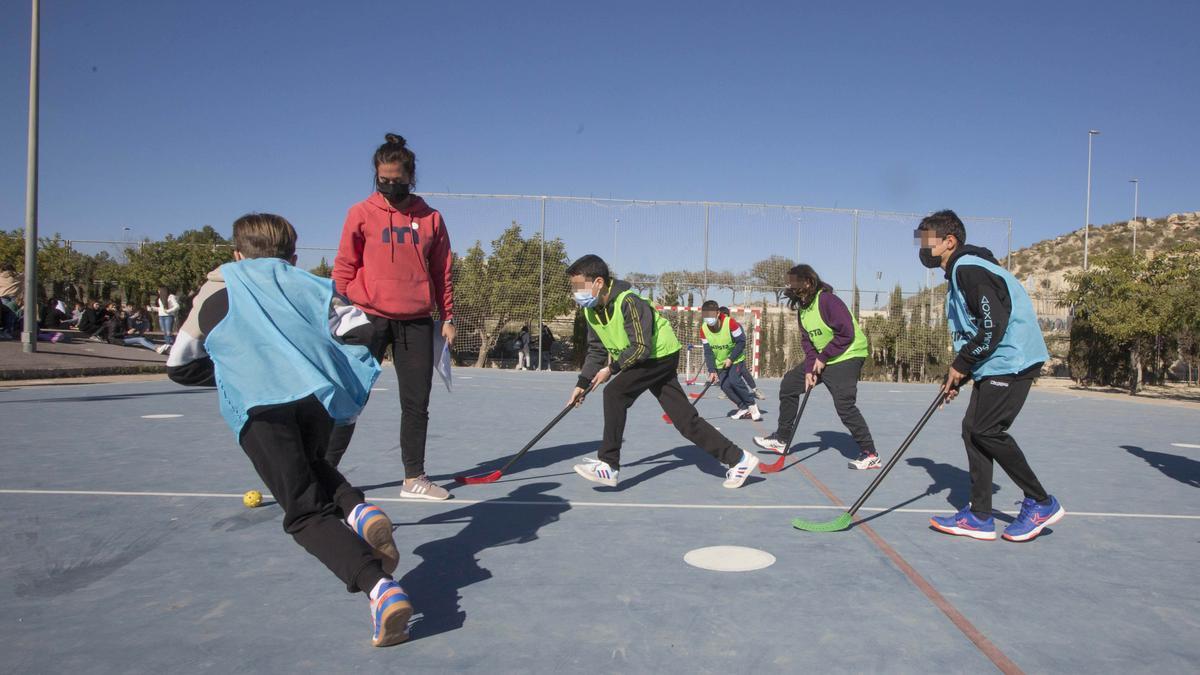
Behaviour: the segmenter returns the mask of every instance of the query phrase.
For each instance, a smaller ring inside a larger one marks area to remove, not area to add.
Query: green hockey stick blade
[[[833,532],[845,530],[851,525],[853,519],[850,513],[843,513],[838,518],[828,521],[811,521],[800,518],[796,518],[792,522],[793,527],[800,530],[815,532]]]

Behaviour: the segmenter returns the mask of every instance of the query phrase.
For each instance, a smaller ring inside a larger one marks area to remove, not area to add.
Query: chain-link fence
[[[795,312],[786,308],[786,271],[799,262],[810,264],[854,312],[871,343],[867,377],[903,380],[931,380],[944,373],[951,354],[944,316],[944,280],[940,270],[927,270],[918,263],[913,231],[924,214],[807,206],[508,195],[425,193],[423,197],[444,215],[455,253],[455,302],[459,334],[456,357],[461,365],[509,367],[517,363],[518,353],[528,348],[533,366],[571,370],[581,361],[586,332],[571,301],[565,270],[572,260],[590,252],[606,259],[614,273],[665,310],[682,342],[694,353],[689,378],[704,360],[698,343],[699,305],[710,299],[728,307],[747,330],[752,373],[776,377],[801,360],[801,340]],[[147,293],[144,282],[132,292],[116,283],[114,267],[145,258],[159,242],[64,240],[55,244],[92,261],[68,296],[80,298]],[[970,244],[989,248],[1004,265],[1011,253],[1012,224],[1010,218],[964,217]],[[326,274],[336,255],[335,247],[300,247],[298,266]],[[1049,296],[1038,304],[1047,332],[1069,330],[1069,311]],[[227,244],[187,244],[188,248],[210,247],[213,261],[228,257]],[[339,230],[336,224],[323,233],[301,232],[307,241],[331,241]],[[179,277],[202,277],[207,257]],[[528,347],[520,336],[528,330]]]
[[[945,372],[950,345],[944,321],[942,276],[917,264],[913,232],[924,214],[782,205],[533,196],[427,193],[422,196],[444,215],[459,261],[456,271],[456,313],[460,326],[460,360],[482,366],[515,364],[521,329],[527,325],[536,350],[540,340],[553,338],[553,344],[532,357],[542,367],[573,368],[581,356],[583,328],[575,318],[563,272],[571,260],[590,252],[605,258],[615,274],[660,306],[678,308],[669,315],[682,342],[697,349],[699,314],[693,309],[709,298],[732,308],[751,336],[754,374],[777,376],[800,360],[801,343],[795,312],[785,307],[786,271],[799,262],[811,264],[856,314],[872,342],[869,375],[899,379],[932,379]],[[988,247],[1004,263],[1011,252],[1011,219],[965,216],[970,244]]]

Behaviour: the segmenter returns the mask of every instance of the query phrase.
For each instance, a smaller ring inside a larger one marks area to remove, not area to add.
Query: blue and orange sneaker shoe
[[[372,645],[376,647],[386,647],[404,642],[409,638],[407,627],[413,611],[408,597],[400,585],[393,580],[388,579],[379,584],[377,597],[370,600],[370,605],[373,621]]]
[[[1021,503],[1021,510],[1016,520],[1006,527],[1002,537],[1008,541],[1020,542],[1030,541],[1040,535],[1045,527],[1052,525],[1060,521],[1067,513],[1055,497],[1049,495],[1048,504],[1042,505],[1031,498],[1025,498]]]
[[[383,511],[377,506],[366,501],[355,507],[347,519],[347,524],[362,538],[370,544],[380,558],[385,573],[392,574],[398,566],[399,556],[397,548],[393,538],[393,524]]]
[[[933,528],[944,533],[968,537],[981,540],[992,540],[996,539],[994,518],[990,516],[984,519],[979,517],[971,511],[969,505],[952,516],[932,516],[929,522]]]

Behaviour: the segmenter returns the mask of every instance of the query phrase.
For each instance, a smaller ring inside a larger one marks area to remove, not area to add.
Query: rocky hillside
[[[1167,217],[1115,223],[1092,228],[1089,237],[1089,258],[1119,248],[1132,250],[1134,228],[1136,224],[1138,253],[1152,254],[1186,243],[1200,243],[1200,211],[1174,214]],[[1040,242],[1014,252],[1011,269],[1031,291],[1057,292],[1066,288],[1065,275],[1082,268],[1084,232],[1082,228],[1067,234]]]

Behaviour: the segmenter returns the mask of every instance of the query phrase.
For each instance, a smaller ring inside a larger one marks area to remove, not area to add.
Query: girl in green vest
[[[677,375],[680,345],[670,325],[649,302],[634,292],[628,283],[612,279],[607,264],[596,255],[585,255],[573,263],[567,271],[576,303],[581,307],[588,326],[588,353],[580,375],[566,405],[580,405],[585,394],[612,379],[603,390],[604,432],[597,458],[588,458],[573,468],[584,479],[610,487],[617,486],[621,448],[628,410],[642,393],[648,391],[654,396],[682,435],[728,467],[723,487],[740,488],[759,463],[757,457],[739,448],[700,416],[679,384]]]
[[[848,463],[851,469],[880,469],[881,463],[867,424],[856,404],[857,386],[869,350],[867,338],[845,304],[809,265],[801,264],[789,269],[787,294],[790,308],[798,311],[805,361],[786,373],[781,383],[779,421],[776,432],[768,436],[755,437],[754,442],[761,447],[781,454],[787,451],[785,444],[791,436],[800,395],[821,382],[830,390],[836,411],[860,449],[859,456]]]

